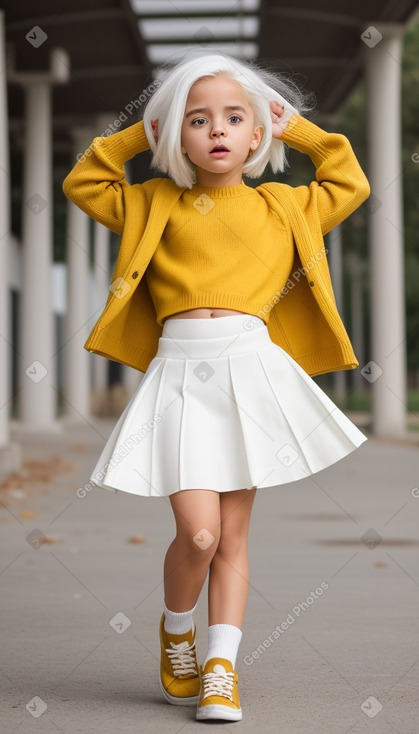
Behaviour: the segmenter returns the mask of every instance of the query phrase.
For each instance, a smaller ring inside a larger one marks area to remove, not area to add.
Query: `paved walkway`
[[[85,482],[114,421],[98,421],[93,427],[69,427],[56,436],[26,435],[16,430],[14,439],[23,441],[26,475],[8,481],[0,490],[1,561],[0,586],[3,626],[0,667],[2,699],[1,730],[4,734],[62,733],[69,734],[185,734],[217,726],[228,732],[326,734],[416,734],[419,730],[419,569],[418,565],[419,489],[419,444],[370,440],[340,463],[306,481],[258,491],[254,505],[249,543],[251,583],[247,613],[237,663],[243,720],[235,723],[196,722],[194,708],[172,707],[162,699],[158,684],[159,647],[158,628],[162,602],[162,565],[165,551],[174,534],[174,524],[168,500],[112,493],[97,488],[80,499],[75,492]],[[201,594],[197,616],[199,660],[206,656],[206,586]]]

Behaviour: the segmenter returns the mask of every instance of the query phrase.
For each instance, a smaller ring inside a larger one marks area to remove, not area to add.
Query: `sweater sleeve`
[[[308,217],[317,210],[324,235],[356,210],[368,197],[370,193],[369,183],[360,166],[348,139],[342,134],[326,132],[316,125],[299,115],[292,115],[282,136],[284,142],[294,148],[309,155],[316,168],[316,180],[308,186],[300,186],[293,189],[299,204]]]
[[[68,198],[86,213],[118,234],[122,233],[125,216],[125,200],[129,190],[138,192],[138,208],[146,208],[145,195],[140,184],[130,185],[125,176],[124,163],[139,153],[150,148],[142,121],[107,137],[95,137],[89,147],[80,158],[63,182],[63,191]]]

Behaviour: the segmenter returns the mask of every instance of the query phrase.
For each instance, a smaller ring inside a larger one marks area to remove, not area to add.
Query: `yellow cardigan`
[[[295,243],[295,259],[286,292],[272,305],[267,327],[272,341],[283,348],[311,375],[337,370],[354,368],[359,364],[337,309],[324,248],[323,235],[350,215],[370,194],[369,184],[346,137],[340,134],[328,133],[299,115],[292,115],[282,136],[285,143],[310,156],[316,168],[316,179],[308,186],[293,187],[273,182],[256,187],[283,222],[288,220]],[[90,216],[122,236],[120,248],[105,308],[84,345],[87,350],[145,372],[156,353],[163,328],[156,322],[156,313],[147,285],[144,273],[158,245],[172,208],[184,190],[169,179],[155,178],[140,184],[130,185],[125,178],[124,163],[138,153],[149,148],[142,121],[106,138],[97,137],[63,182],[63,190],[67,197]]]

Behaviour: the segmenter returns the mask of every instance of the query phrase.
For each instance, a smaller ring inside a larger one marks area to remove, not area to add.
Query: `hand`
[[[292,114],[291,110],[286,110],[282,104],[274,100],[270,102],[271,117],[272,121],[272,136],[275,138],[280,139],[285,129]]]
[[[153,134],[156,144],[157,144],[158,140],[158,120],[152,120],[151,123]]]

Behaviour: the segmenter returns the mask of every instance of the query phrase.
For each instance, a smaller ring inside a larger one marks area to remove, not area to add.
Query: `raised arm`
[[[349,141],[344,135],[326,132],[315,124],[298,115],[291,115],[278,136],[289,146],[309,155],[316,169],[316,179],[307,186],[300,186],[293,189],[302,210],[309,216],[310,211],[317,210],[320,219],[323,235],[329,231],[356,210],[370,195],[370,187],[367,179],[360,166]]]
[[[63,191],[70,200],[90,216],[117,233],[122,234],[125,216],[125,201],[128,193],[138,195],[138,207],[147,211],[146,195],[141,186],[129,184],[125,176],[124,163],[139,153],[150,148],[142,121],[107,137],[95,137],[90,145],[63,182]]]

